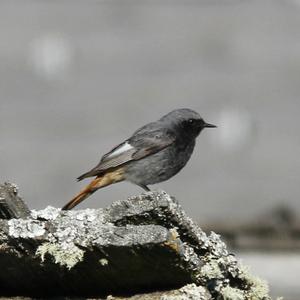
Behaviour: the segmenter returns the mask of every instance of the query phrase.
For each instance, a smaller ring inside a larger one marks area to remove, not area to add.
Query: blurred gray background
[[[198,111],[206,121],[219,125],[218,129],[204,131],[199,138],[195,152],[187,167],[173,179],[152,188],[162,189],[177,197],[189,214],[201,223],[216,219],[242,220],[255,218],[270,207],[283,203],[299,214],[300,142],[299,130],[300,88],[300,1],[213,1],[120,1],[19,1],[1,0],[0,8],[0,181],[17,182],[21,194],[31,208],[43,208],[48,205],[63,206],[86,182],[76,183],[76,177],[97,164],[103,154],[131,135],[134,130],[176,108],[188,107]],[[141,189],[126,182],[99,191],[82,204],[80,208],[106,206],[114,200],[140,193]],[[253,257],[247,258],[257,271],[270,280],[274,292],[285,292],[296,295],[298,283],[288,280],[289,285],[282,287],[272,280],[275,272],[264,273],[272,267],[282,269],[273,263],[284,260],[276,258],[266,268]],[[297,266],[293,260],[291,268]]]

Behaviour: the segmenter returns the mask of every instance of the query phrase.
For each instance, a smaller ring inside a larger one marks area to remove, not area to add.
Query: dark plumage
[[[90,184],[66,205],[62,209],[70,209],[79,203],[98,189],[107,185],[124,180],[129,181],[142,187],[146,190],[150,189],[146,186],[167,180],[179,172],[185,166],[193,151],[196,138],[204,128],[208,127],[212,128],[217,126],[205,122],[196,111],[188,109],[178,109],[167,114],[157,121],[147,124],[136,131],[132,136],[103,156],[98,165],[91,170],[78,177],[78,181],[88,177],[97,176]]]

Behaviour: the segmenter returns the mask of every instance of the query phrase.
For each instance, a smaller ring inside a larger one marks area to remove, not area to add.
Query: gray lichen
[[[54,220],[58,217],[60,213],[60,209],[51,206],[47,206],[45,209],[37,211],[38,210],[31,210],[31,215],[32,219],[52,220]]]
[[[204,287],[195,285],[196,284],[190,284],[181,288],[177,291],[175,292],[171,295],[165,295],[161,296],[160,300],[207,300],[211,299],[211,298],[208,292]]]
[[[45,225],[42,222],[29,220],[19,219],[12,219],[7,222],[8,223],[9,233],[10,236],[16,238],[32,238],[42,236],[46,233],[45,229]]]
[[[212,300],[211,296],[208,290],[202,286],[198,286],[194,284],[187,284],[181,288],[168,291],[155,292],[151,293],[143,294],[139,294],[129,297],[116,297],[111,295],[106,298],[106,300]]]

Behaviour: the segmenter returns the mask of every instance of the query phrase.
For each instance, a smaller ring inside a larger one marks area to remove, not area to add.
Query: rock
[[[29,216],[30,212],[27,206],[18,195],[18,189],[16,185],[15,184],[7,183],[3,183],[5,184],[0,185],[0,219],[22,218],[27,218],[25,217]]]
[[[34,297],[67,296],[119,299],[117,295],[127,296],[131,299],[157,299],[166,300],[189,299],[229,299],[228,295],[234,299],[269,299],[267,285],[262,281],[254,277],[240,265],[234,255],[228,253],[226,246],[214,232],[207,236],[185,213],[177,202],[165,192],[148,192],[141,195],[113,203],[110,207],[103,209],[89,209],[73,211],[62,211],[58,208],[48,207],[39,211],[32,210],[26,219],[18,219],[0,220],[0,291],[0,296],[25,296]]]
[[[179,289],[176,289],[168,291],[157,292],[144,294],[141,294],[130,297],[123,298],[110,296],[107,297],[107,300],[163,300],[183,300],[181,299],[188,300],[210,300],[212,299],[210,294],[207,289],[201,286],[198,286],[194,284],[189,284]]]

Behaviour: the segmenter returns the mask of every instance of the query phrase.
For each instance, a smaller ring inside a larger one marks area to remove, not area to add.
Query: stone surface
[[[19,219],[1,220],[0,235],[0,290],[3,296],[67,296],[120,299],[116,295],[130,296],[134,299],[157,299],[166,300],[189,299],[229,299],[227,295],[233,295],[238,299],[269,299],[267,285],[262,281],[254,277],[240,265],[234,255],[228,253],[226,246],[217,234],[213,232],[207,235],[187,216],[175,199],[164,192],[149,192],[124,200],[115,202],[109,207],[102,209],[88,209],[75,211],[62,211],[58,208],[48,207],[40,211],[32,210],[28,219]],[[172,292],[161,294],[154,293],[171,289]]]
[[[0,219],[22,218],[28,217],[30,213],[27,206],[18,195],[18,189],[16,185],[11,183],[5,183],[1,185],[0,186]]]

